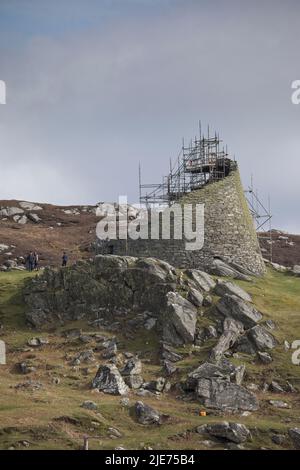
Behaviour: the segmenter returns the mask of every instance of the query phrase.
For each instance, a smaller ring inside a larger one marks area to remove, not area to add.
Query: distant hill
[[[31,250],[35,250],[39,253],[41,266],[49,265],[54,266],[60,264],[62,253],[65,249],[68,253],[71,263],[79,259],[92,257],[93,253],[92,245],[95,239],[95,229],[99,218],[96,214],[97,205],[75,206],[58,206],[50,204],[35,203],[15,200],[0,200],[0,265],[9,264],[8,260],[15,261],[18,265],[22,265],[22,258]],[[270,243],[272,244],[273,261],[284,266],[292,266],[300,263],[300,235],[291,235],[278,230],[272,230],[272,241],[267,233],[260,234],[260,243],[264,257],[269,259]]]

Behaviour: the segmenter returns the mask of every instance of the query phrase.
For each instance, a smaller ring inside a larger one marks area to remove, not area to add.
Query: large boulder
[[[163,333],[163,339],[167,342],[174,345],[180,345],[193,342],[195,335],[197,316],[197,310],[194,305],[179,294],[175,292],[169,292],[167,295],[167,307],[162,319]]]
[[[197,428],[197,432],[201,434],[208,434],[211,436],[222,439],[239,444],[244,442],[248,440],[251,436],[249,429],[243,424],[233,422],[231,423],[224,421],[223,422],[203,425]]]
[[[108,364],[100,366],[92,383],[92,388],[96,388],[101,391],[105,393],[116,395],[124,395],[128,393],[128,388],[123,379],[119,371],[115,365],[111,364]]]
[[[262,314],[258,311],[251,305],[244,300],[239,297],[235,295],[230,295],[226,294],[216,305],[217,311],[225,317],[230,317],[242,323],[245,328],[250,328],[256,325],[262,318]]]
[[[254,411],[259,408],[258,401],[254,394],[243,387],[234,383],[233,383],[219,379],[209,379],[203,378],[198,381],[196,389],[196,394],[205,407],[221,410],[226,412],[231,411],[235,412],[240,411]]]
[[[252,302],[252,299],[250,295],[243,289],[233,282],[220,279],[218,279],[217,282],[215,289],[215,293],[219,296],[222,297],[227,294],[236,296],[248,302]]]
[[[140,424],[147,425],[155,424],[157,425],[161,424],[161,417],[160,413],[151,407],[145,404],[141,401],[139,401],[135,403],[135,412],[137,420]]]
[[[218,364],[214,364],[207,362],[202,364],[188,375],[186,386],[187,391],[193,391],[196,396],[205,407],[221,410],[226,412],[235,411],[253,411],[258,409],[258,402],[254,394],[240,385],[242,381],[243,375],[245,370],[244,366],[237,367],[228,361],[223,359]],[[232,382],[233,379],[236,383]]]
[[[276,346],[277,342],[273,335],[267,331],[263,326],[257,325],[249,330],[248,335],[248,336],[255,346],[258,351],[264,351],[267,349],[272,349]]]

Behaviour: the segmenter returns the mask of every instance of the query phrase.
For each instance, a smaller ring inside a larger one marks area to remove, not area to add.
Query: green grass
[[[84,434],[90,435],[90,449],[112,449],[121,445],[128,449],[147,447],[155,449],[204,449],[201,436],[194,432],[185,432],[201,424],[227,419],[244,423],[252,430],[253,440],[246,444],[246,448],[281,448],[272,443],[270,428],[285,434],[290,427],[299,426],[300,402],[298,393],[278,395],[259,392],[260,410],[247,417],[230,415],[221,417],[211,411],[205,418],[199,417],[200,404],[196,402],[186,402],[175,398],[181,393],[176,390],[157,398],[142,398],[145,402],[171,417],[169,421],[159,427],[138,425],[130,410],[121,406],[119,398],[90,390],[90,384],[98,365],[102,361],[100,353],[96,353],[96,363],[72,368],[66,359],[66,354],[73,355],[78,351],[92,347],[75,341],[67,343],[60,333],[66,328],[79,327],[86,333],[91,332],[91,328],[85,321],[75,322],[46,331],[36,332],[25,324],[25,307],[22,300],[21,289],[24,283],[32,274],[24,272],[0,273],[0,322],[4,327],[0,332],[8,348],[8,365],[1,366],[0,397],[0,449],[6,449],[12,446],[17,449],[25,449],[21,441],[28,441],[31,449],[78,449],[82,444]],[[274,332],[279,344],[272,353],[275,361],[269,365],[260,364],[250,356],[242,355],[242,361],[234,359],[236,363],[244,362],[247,367],[246,382],[256,382],[261,384],[274,378],[280,382],[288,380],[299,387],[300,367],[291,363],[291,351],[284,351],[283,340],[293,341],[300,338],[300,279],[269,270],[263,279],[256,278],[251,282],[237,282],[252,295],[255,305],[264,315],[264,320],[271,319],[278,325]],[[157,355],[159,343],[154,332],[139,331],[134,338],[129,339],[124,335],[118,334],[121,352],[128,351],[142,353],[144,379],[150,380],[162,374]],[[178,349],[185,357],[178,363],[179,371],[171,382],[183,380],[188,372],[205,360],[214,342],[213,339],[198,350],[188,347]],[[27,340],[33,336],[47,336],[50,344],[28,352]],[[37,368],[36,372],[26,376],[17,373],[14,367],[16,363],[25,360],[29,361]],[[40,381],[44,387],[36,391],[14,389],[15,385],[30,379]],[[291,409],[278,410],[267,403],[270,398],[283,400],[291,403]],[[84,400],[94,400],[98,405],[98,411],[90,411],[79,407]],[[205,326],[212,321],[208,308],[199,319],[199,326]],[[112,439],[107,431],[110,426],[118,428],[122,434],[122,438]],[[131,392],[129,397],[132,405],[139,398]],[[53,385],[53,376],[60,379],[60,385]],[[75,419],[68,421],[56,419],[63,416]],[[90,369],[86,377],[81,370],[86,367]]]

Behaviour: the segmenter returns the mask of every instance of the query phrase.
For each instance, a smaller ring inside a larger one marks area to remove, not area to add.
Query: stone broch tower
[[[173,186],[174,172],[170,184],[170,174],[167,183],[167,192],[170,199],[181,204],[204,204],[204,245],[201,250],[193,251],[186,250],[184,240],[173,239],[169,240],[112,240],[102,245],[100,252],[124,255],[155,257],[166,261],[177,267],[201,268],[211,263],[214,258],[220,258],[228,262],[232,262],[240,265],[257,275],[263,274],[265,269],[252,216],[249,209],[244,193],[237,164],[228,158],[224,152],[218,152],[218,140],[209,139],[208,144],[206,139],[202,138],[199,145],[199,152],[197,160],[193,160],[188,156],[183,158],[183,170],[185,174],[191,177],[187,185],[185,177],[183,188],[177,183],[183,180],[181,173]],[[211,150],[211,140],[216,147]],[[176,171],[175,177],[181,171],[179,167]]]

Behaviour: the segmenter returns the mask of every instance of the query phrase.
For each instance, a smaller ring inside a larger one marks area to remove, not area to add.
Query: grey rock
[[[200,290],[204,292],[208,292],[214,288],[216,284],[213,278],[207,273],[203,271],[195,269],[189,269],[185,271],[185,272],[189,278],[194,282],[195,288]]]
[[[163,317],[163,339],[173,345],[180,345],[193,342],[195,334],[197,317],[197,309],[192,304],[177,293],[173,292],[169,292],[167,295],[168,302],[166,311]]]
[[[217,295],[221,297],[227,294],[230,295],[234,295],[248,302],[252,302],[252,299],[250,295],[243,289],[233,282],[220,279],[218,279],[217,282],[216,286],[214,290]]]
[[[278,434],[274,434],[271,438],[272,442],[276,444],[276,445],[280,445],[281,446],[285,444],[287,440],[285,435]]]
[[[16,215],[24,214],[24,210],[22,208],[18,207],[7,207],[6,210],[6,214],[8,217]]]
[[[279,400],[269,400],[269,403],[276,408],[284,409],[286,408],[290,408],[290,405],[287,403],[283,401]]]
[[[178,369],[172,362],[168,361],[165,360],[163,363],[163,370],[166,376],[170,376],[176,373]]]
[[[22,202],[19,202],[20,207],[25,210],[32,211],[38,211],[43,210],[43,208],[34,203],[25,201],[20,201]]]
[[[18,368],[21,373],[24,374],[28,374],[36,371],[36,369],[35,367],[30,365],[25,362],[22,362],[18,364]]]
[[[83,402],[80,406],[83,408],[95,411],[96,410],[98,410],[98,406],[95,402],[87,400]]]
[[[137,421],[141,424],[146,425],[150,425],[154,424],[158,425],[161,424],[161,417],[160,413],[151,407],[145,404],[141,401],[139,401],[135,403],[135,410]]]
[[[284,393],[284,389],[281,387],[279,383],[273,380],[270,385],[269,388],[269,390],[275,393]]]
[[[252,343],[246,333],[240,337],[238,339],[235,346],[235,351],[246,354],[255,355],[257,351],[257,350],[254,344]]]
[[[293,442],[294,446],[296,449],[300,449],[300,428],[291,428],[293,429],[289,429],[288,433]]]
[[[183,356],[175,351],[174,350],[171,346],[165,343],[162,343],[161,346],[160,351],[160,355],[162,359],[167,360],[171,362],[177,362],[182,360],[183,358]]]
[[[108,430],[109,434],[117,438],[121,438],[122,437],[122,433],[117,429],[112,427],[109,427]]]
[[[272,320],[266,320],[264,323],[266,327],[270,330],[272,330],[276,329],[276,323]]]
[[[143,388],[147,390],[158,392],[162,392],[164,390],[166,382],[166,379],[162,377],[158,377],[157,379],[143,384]]]
[[[250,305],[242,299],[234,295],[229,295],[225,294],[216,305],[217,311],[221,314],[226,317],[230,317],[242,323],[245,328],[250,328],[256,325],[262,318],[261,313],[256,310],[252,305]]]
[[[248,335],[250,339],[254,344],[258,351],[263,351],[267,349],[273,349],[277,344],[277,343],[273,335],[267,331],[264,327],[258,325],[248,331]]]
[[[121,372],[122,375],[125,376],[134,375],[138,375],[142,373],[142,363],[138,358],[134,357],[128,360],[125,365]]]
[[[266,364],[270,364],[273,360],[272,356],[269,353],[265,352],[258,351],[257,354],[258,357],[262,363]]]
[[[294,275],[299,276],[300,276],[300,265],[294,265],[292,271]]]
[[[232,277],[236,279],[250,281],[251,277],[247,274],[242,273],[243,269],[243,268],[237,266],[237,264],[234,268],[233,265],[230,265],[224,261],[219,259],[214,259],[206,269],[210,274],[213,274],[219,276]]]
[[[203,378],[198,381],[196,393],[199,398],[207,408],[212,408],[227,411],[255,411],[259,408],[258,401],[254,394],[241,386],[230,382],[219,379],[209,379]]]
[[[29,213],[27,216],[29,220],[30,220],[35,223],[37,223],[41,222],[42,219],[36,214],[34,213]]]
[[[115,339],[111,340],[109,340],[104,342],[103,345],[105,348],[104,352],[102,353],[102,357],[105,359],[110,359],[115,357],[117,353],[117,345]]]
[[[153,329],[155,326],[157,322],[157,319],[153,317],[149,317],[149,319],[148,317],[144,324],[145,329],[149,331]]]
[[[27,219],[28,220],[26,215],[21,215],[23,216],[15,216],[15,217],[20,217],[17,219],[17,223],[21,225],[25,225],[27,223]]]
[[[226,421],[221,422],[213,424],[208,424],[201,426],[197,428],[197,432],[201,434],[205,433],[217,438],[219,438],[239,444],[245,442],[251,438],[251,434],[249,430],[245,425],[238,423],[230,423]]]
[[[133,374],[131,375],[125,376],[124,379],[125,383],[132,389],[138,389],[142,386],[144,381],[143,380],[142,376],[137,374]]]
[[[202,306],[204,298],[200,291],[199,291],[195,289],[191,288],[189,291],[187,299],[195,306],[198,307]]]
[[[127,394],[129,390],[116,366],[112,364],[110,364],[100,366],[92,383],[92,388],[96,388],[105,393],[116,395],[123,395]]]
[[[225,318],[223,325],[223,333],[220,337],[217,344],[212,349],[209,356],[209,360],[217,361],[221,358],[224,353],[233,346],[239,337],[243,329],[241,323],[229,317],[230,318]]]

